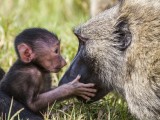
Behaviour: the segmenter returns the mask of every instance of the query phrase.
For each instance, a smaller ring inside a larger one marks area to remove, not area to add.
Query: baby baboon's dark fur
[[[26,108],[20,103],[14,100],[13,103],[13,104],[11,107],[11,98],[7,95],[1,91],[0,92],[0,114],[1,112],[0,116],[1,118],[2,116],[2,120],[7,120],[7,118],[9,114],[9,108],[12,107],[11,112],[10,114],[11,118],[14,114],[15,116],[15,111],[17,111],[22,110],[19,115],[19,118],[23,118],[23,120],[28,120],[26,119],[33,120],[43,120],[40,116],[35,114]],[[13,119],[18,120],[18,116],[17,116]],[[4,112],[2,114],[1,110],[2,111]]]
[[[19,115],[19,118],[23,118],[25,120],[29,119],[30,120],[43,120],[40,116],[35,114],[26,108],[20,103],[14,100],[13,101],[13,105],[11,106],[11,98],[3,92],[0,89],[0,118],[2,118],[2,120],[6,120],[9,114],[8,115],[9,111],[10,107],[11,107],[11,111],[10,115],[11,117],[15,114],[15,110],[16,111],[22,110]],[[5,74],[4,70],[1,67],[0,69],[0,80],[2,79]],[[18,116],[17,116],[13,119],[18,119]],[[3,110],[3,114],[2,112]]]

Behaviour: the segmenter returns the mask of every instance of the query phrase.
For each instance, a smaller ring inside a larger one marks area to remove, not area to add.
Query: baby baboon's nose
[[[61,64],[63,68],[66,64],[67,66],[67,64],[64,58],[62,58],[61,63]]]

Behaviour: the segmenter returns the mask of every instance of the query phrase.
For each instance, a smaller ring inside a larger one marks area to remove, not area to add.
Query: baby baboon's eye
[[[57,55],[58,53],[58,49],[55,49],[54,53],[55,52]]]

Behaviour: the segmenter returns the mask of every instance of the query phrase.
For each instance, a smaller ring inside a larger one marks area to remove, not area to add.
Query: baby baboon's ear
[[[21,61],[23,61],[25,63],[29,63],[34,59],[35,55],[31,48],[26,44],[24,43],[22,43],[17,46]]]
[[[116,45],[114,47],[118,48],[119,50],[124,51],[127,47],[128,49],[129,44],[130,45],[132,38],[131,31],[130,33],[128,22],[124,20],[122,20],[118,22],[115,27],[116,29],[116,31],[114,32],[116,35],[114,42],[116,42]]]

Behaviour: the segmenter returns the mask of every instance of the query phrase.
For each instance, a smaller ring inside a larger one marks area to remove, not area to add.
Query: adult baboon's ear
[[[130,44],[132,40],[132,36],[130,31],[129,28],[128,22],[125,20],[121,20],[116,24],[115,29],[116,27],[116,31],[114,32],[116,37],[115,37],[114,41],[115,43],[114,47],[118,48],[119,50],[124,51],[127,47],[128,49],[128,47]]]
[[[27,44],[22,43],[17,46],[20,58],[20,60],[24,62],[25,63],[29,63],[34,59],[35,55],[32,50]]]

